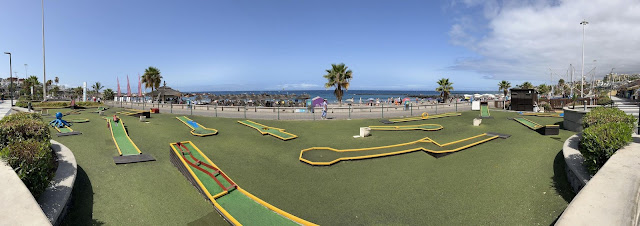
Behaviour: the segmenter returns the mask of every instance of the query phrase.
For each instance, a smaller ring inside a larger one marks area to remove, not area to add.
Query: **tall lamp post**
[[[583,89],[584,87],[584,51],[585,33],[585,26],[589,23],[585,20],[584,20],[580,23],[583,27],[583,34],[582,51],[582,60],[581,85],[581,97],[584,97]]]
[[[43,100],[46,101],[46,77],[46,73],[45,54],[45,36],[44,13],[44,0],[41,0],[42,12],[42,33],[43,53]]]
[[[25,79],[28,77],[28,73],[27,68],[28,64],[24,64],[25,68]]]
[[[13,84],[12,67],[12,60],[11,53],[9,52],[4,52],[4,54],[8,54],[10,59],[10,82],[9,91],[11,94],[11,106],[15,106],[13,104],[13,100],[14,94],[12,88],[13,88]]]

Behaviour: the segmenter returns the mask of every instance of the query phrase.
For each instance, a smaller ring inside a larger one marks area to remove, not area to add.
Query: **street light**
[[[12,60],[11,53],[9,52],[4,52],[4,54],[8,54],[10,58],[10,62],[9,60],[10,66],[10,82],[9,91],[11,94],[11,106],[15,106],[13,104],[13,90],[12,92],[13,84],[13,77],[11,71],[12,73]]]
[[[45,54],[45,36],[44,13],[44,0],[41,0],[42,14],[42,33],[43,53],[43,83],[46,83],[46,73]],[[43,100],[46,101],[46,84],[44,84],[43,87]]]
[[[28,76],[27,68],[28,64],[24,64],[25,68],[25,80]]]
[[[581,76],[582,74],[581,81],[581,96],[583,99],[584,95],[583,93],[584,83],[584,50],[585,32],[585,26],[589,23],[585,20],[584,20],[580,23],[583,27],[583,34],[582,51],[582,69]]]

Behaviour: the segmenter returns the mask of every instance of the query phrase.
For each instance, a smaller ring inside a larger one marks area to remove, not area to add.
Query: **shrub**
[[[52,172],[55,167],[49,141],[40,141],[33,139],[25,140],[11,143],[0,150],[0,157],[8,163],[14,170],[18,176],[32,193],[34,197],[38,197],[48,186],[50,180],[53,176]]]
[[[580,150],[585,159],[584,162],[588,169],[594,175],[617,150],[627,145],[632,139],[631,135],[632,131],[632,128],[621,123],[606,123],[590,127],[583,130],[583,134],[580,143]]]
[[[627,125],[632,128],[636,125],[636,119],[632,116],[627,114],[623,111],[616,108],[597,107],[593,109],[582,118],[582,124],[583,128],[587,128],[595,125],[607,123],[622,123]]]
[[[43,122],[40,114],[28,113],[19,113],[6,116],[0,122],[0,157],[8,163],[36,198],[48,186],[49,180],[52,176],[52,169],[54,168],[53,157],[50,146],[50,133],[47,124]]]
[[[613,102],[609,97],[609,96],[604,95],[606,96],[602,96],[598,97],[597,102],[598,105],[609,105],[613,103]]]
[[[550,104],[545,102],[546,103],[542,103],[540,106],[544,109],[545,112],[549,112],[553,111],[553,109]]]
[[[59,108],[66,107],[70,105],[70,102],[66,101],[56,101],[54,102],[34,102],[32,103],[33,107],[42,107],[55,108]]]
[[[595,174],[617,150],[627,145],[632,139],[632,133],[636,121],[634,117],[626,114],[622,111],[616,108],[609,108],[600,107],[593,109],[582,118],[584,130],[580,142],[580,151],[583,155],[585,159],[585,164],[591,173]]]
[[[92,102],[89,101],[85,102],[76,102],[77,107],[78,106],[85,107],[90,107],[101,106],[104,104],[97,102]]]

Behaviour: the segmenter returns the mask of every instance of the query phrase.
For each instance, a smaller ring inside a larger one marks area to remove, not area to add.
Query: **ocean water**
[[[384,100],[386,101],[389,98],[404,98],[410,96],[433,96],[434,98],[440,95],[440,93],[435,91],[402,91],[380,90],[349,90],[344,93],[343,101],[353,98],[354,102],[359,102],[361,97],[363,102],[370,98]],[[312,98],[318,96],[327,99],[328,102],[333,103],[337,102],[337,100],[333,93],[333,90],[294,90],[292,91],[214,91],[192,92],[195,93],[206,93],[218,95],[256,94],[267,94],[276,95],[284,94],[289,95],[294,94],[298,95],[307,94]],[[452,91],[450,95],[461,96],[465,94],[498,94],[503,93],[500,91]]]

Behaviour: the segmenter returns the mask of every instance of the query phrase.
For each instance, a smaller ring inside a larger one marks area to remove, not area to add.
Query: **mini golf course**
[[[481,106],[481,112],[480,117],[483,118],[488,118],[492,117],[490,115],[488,104],[487,102],[481,102],[480,108]]]
[[[170,143],[171,151],[170,150],[171,161],[180,171],[214,206],[217,212],[233,225],[240,225],[244,224],[251,225],[316,225],[281,210],[263,201],[241,188],[232,180],[191,142]]]
[[[242,121],[237,122],[247,126],[255,129],[259,131],[262,135],[266,135],[267,134],[280,139],[284,141],[293,139],[298,137],[298,136],[287,132],[283,129],[272,127],[266,126],[259,123],[254,122],[250,120],[246,120]]]
[[[71,119],[67,120],[68,122],[75,123],[85,123],[90,121],[89,119],[85,118],[77,118],[75,119]]]
[[[530,112],[518,112],[520,115],[527,116],[545,117],[550,117],[563,118],[564,114],[565,113],[548,113]]]
[[[435,131],[443,129],[443,126],[442,126],[438,124],[422,124],[420,125],[415,125],[395,126],[370,126],[368,127],[372,130],[393,131],[401,131],[416,130],[431,131]]]
[[[82,133],[75,131],[69,127],[68,126],[58,127],[54,126],[54,128],[59,132],[56,134],[58,137],[63,136],[78,135],[82,134]]]
[[[545,135],[558,135],[559,133],[559,125],[546,125],[544,126],[537,123],[528,119],[524,118],[520,117],[522,118],[514,118],[514,120],[524,125],[530,129],[540,133],[540,134]]]
[[[446,113],[429,116],[426,112],[420,116],[414,117],[400,118],[384,120],[379,121],[385,124],[390,124],[404,122],[417,121],[421,120],[434,119],[448,117],[456,116],[460,116],[461,114],[462,113],[454,112]]]
[[[510,135],[497,134],[493,133],[484,133],[479,135],[443,144],[440,144],[428,137],[423,138],[412,142],[376,147],[353,149],[344,149],[340,150],[326,147],[314,147],[302,150],[300,153],[299,160],[308,164],[316,166],[328,166],[341,161],[367,159],[383,157],[404,154],[419,151],[424,151],[437,158],[445,156],[458,151],[462,150],[499,138],[507,139]]]
[[[205,136],[209,136],[217,134],[219,132],[215,129],[205,127],[185,116],[177,116],[179,117],[175,117],[187,126],[192,129],[190,133],[195,136],[201,136],[201,137]]]
[[[156,161],[153,157],[149,155],[143,154],[129,136],[124,125],[124,123],[121,118],[116,118],[119,120],[115,121],[110,119],[107,119],[108,126],[111,132],[111,135],[120,156],[113,157],[116,164],[122,164],[142,162],[151,161]]]
[[[148,118],[150,118],[150,111],[139,110],[135,109],[125,109],[125,110],[117,112],[116,113],[116,114],[120,114],[128,116],[132,116],[136,117],[141,116],[145,116]]]

